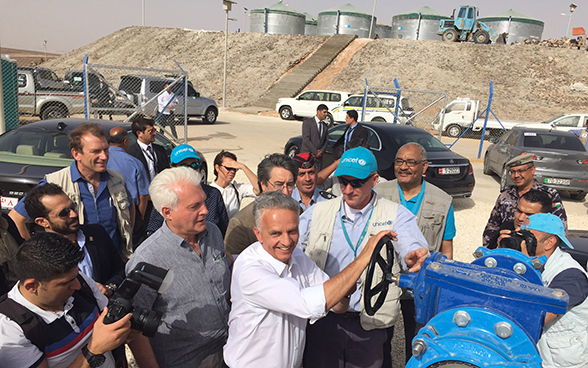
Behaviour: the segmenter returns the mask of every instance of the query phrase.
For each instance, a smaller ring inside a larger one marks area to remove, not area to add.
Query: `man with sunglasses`
[[[423,178],[428,168],[427,153],[424,147],[417,143],[412,142],[404,145],[397,151],[394,166],[396,179],[390,181],[377,184],[374,189],[379,195],[405,207],[418,218],[419,229],[427,241],[430,252],[436,251],[441,252],[448,258],[453,259],[453,239],[456,233],[452,197],[431,183],[426,182]],[[406,362],[412,355],[412,340],[422,325],[417,324],[414,300],[412,296],[404,292],[401,298],[401,306],[404,322]],[[394,327],[387,329],[388,338],[384,346],[384,368],[392,368],[391,356],[391,343]]]
[[[483,244],[486,248],[492,239],[499,234],[501,224],[511,221],[514,221],[516,209],[521,196],[530,190],[537,190],[545,192],[550,196],[552,204],[551,213],[557,216],[561,219],[564,226],[567,230],[567,216],[560,196],[556,189],[547,186],[537,182],[534,178],[535,170],[533,159],[534,154],[522,154],[511,159],[505,164],[509,169],[510,177],[514,184],[503,189],[498,197],[487,224],[483,233]]]
[[[341,199],[319,202],[304,212],[300,220],[300,235],[299,245],[312,260],[331,277],[339,273],[359,255],[368,238],[383,230],[391,230],[398,240],[393,243],[398,256],[394,261],[394,273],[398,274],[401,269],[408,270],[406,255],[410,255],[411,271],[417,271],[428,254],[427,242],[418,228],[416,216],[404,207],[377,195],[373,190],[378,180],[376,159],[370,151],[362,146],[345,151],[334,174],[338,178],[342,194]],[[380,368],[383,362],[383,345],[386,339],[385,328],[393,326],[399,315],[399,298],[402,290],[394,285],[390,285],[384,305],[372,317],[366,314],[360,302],[364,291],[363,277],[357,284],[357,291],[350,295],[349,308],[344,314],[328,313],[326,317],[307,327],[307,337],[304,358],[304,367],[351,367]]]
[[[275,153],[266,156],[258,165],[257,172],[261,192],[280,191],[287,195],[291,196],[295,186],[298,170],[292,159],[285,155],[279,153]],[[254,232],[255,222],[253,214],[253,202],[239,211],[229,222],[227,232],[224,239],[225,248],[231,255],[239,254],[249,246],[258,240]]]
[[[57,184],[48,183],[34,188],[27,194],[24,202],[26,211],[36,224],[44,228],[46,232],[59,234],[78,245],[84,253],[84,257],[78,264],[79,269],[97,283],[100,290],[105,296],[110,297],[124,278],[124,264],[108,234],[100,224],[94,224],[80,225],[77,207]]]
[[[228,217],[220,191],[213,187],[202,182],[200,185],[206,196],[205,204],[208,210],[206,221],[216,224],[224,237],[229,221]],[[186,144],[182,144],[174,148],[170,157],[172,167],[187,167],[199,172],[201,167],[201,159],[194,148]],[[147,236],[149,236],[159,229],[163,224],[164,217],[156,211],[153,213],[148,227]]]

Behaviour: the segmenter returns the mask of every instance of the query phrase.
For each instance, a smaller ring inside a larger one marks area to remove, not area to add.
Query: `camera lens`
[[[162,315],[162,312],[154,311],[145,308],[135,307],[133,314],[131,318],[131,328],[141,331],[144,336],[149,337],[153,337],[155,334],[160,323]]]
[[[519,251],[521,251],[521,240],[519,237],[513,236],[511,237],[505,238],[500,241],[499,248],[508,248],[513,249]]]

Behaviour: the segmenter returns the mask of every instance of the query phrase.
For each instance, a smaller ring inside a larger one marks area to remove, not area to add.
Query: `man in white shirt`
[[[354,291],[355,283],[368,264],[376,244],[385,234],[395,239],[395,232],[383,231],[369,239],[356,259],[331,279],[296,246],[298,241],[298,220],[299,204],[292,198],[280,192],[267,192],[259,196],[254,203],[254,214],[256,221],[255,233],[258,241],[242,252],[234,264],[231,286],[231,296],[232,307],[229,317],[229,337],[224,349],[224,361],[230,368],[245,367],[274,367],[297,368],[301,365],[305,340],[306,320],[313,322],[322,317],[330,310],[339,313],[346,311],[349,303],[348,296]],[[424,260],[412,253],[405,258],[409,265],[419,265]]]
[[[160,122],[163,127],[169,126],[173,136],[177,141],[178,137],[174,121],[174,111],[176,106],[179,102],[178,100],[170,90],[169,83],[166,83],[163,92],[159,95],[157,99],[158,103],[158,109],[161,114]]]
[[[216,180],[210,185],[216,188],[221,192],[229,219],[235,216],[239,211],[242,199],[246,197],[253,197],[260,194],[258,179],[256,175],[244,164],[237,161],[236,155],[230,152],[222,150],[214,159],[214,173]],[[247,177],[251,184],[238,183],[234,181],[237,170],[242,170]]]

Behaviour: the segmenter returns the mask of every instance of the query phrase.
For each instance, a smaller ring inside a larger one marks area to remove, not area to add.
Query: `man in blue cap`
[[[550,288],[563,290],[569,295],[568,311],[562,315],[547,313],[542,335],[537,345],[540,355],[543,360],[542,367],[586,367],[588,354],[588,274],[568,253],[563,251],[561,247],[574,248],[566,237],[564,227],[560,218],[552,214],[540,213],[529,217],[525,224],[520,227],[524,230],[528,230],[535,236],[537,245],[535,252],[528,248],[524,240],[521,245],[522,252],[539,257],[545,255],[548,259],[542,271],[543,284]]]
[[[222,196],[219,190],[204,183],[200,184],[206,196],[205,204],[208,210],[206,217],[206,221],[213,223],[217,225],[223,236],[225,235],[229,221],[228,217]],[[171,154],[170,159],[172,167],[188,167],[200,172],[201,164],[201,159],[194,148],[185,144],[181,144],[174,148]],[[163,218],[156,210],[152,215],[148,228],[147,235],[149,236],[159,229],[163,223]]]
[[[317,203],[304,212],[300,221],[300,235],[299,245],[312,260],[331,277],[339,273],[355,259],[369,238],[382,230],[391,230],[396,238],[394,245],[397,255],[393,270],[395,274],[408,269],[407,263],[414,265],[410,270],[416,272],[428,254],[427,242],[418,228],[416,216],[403,206],[378,196],[373,189],[378,180],[377,163],[373,154],[362,146],[345,151],[334,174],[339,181],[342,195],[340,200],[333,200]],[[362,301],[364,277],[357,284],[357,290],[349,296],[350,300],[348,311],[342,314],[329,313],[326,317],[307,327],[307,337],[304,358],[304,368],[323,367],[381,367],[383,360],[383,345],[386,339],[386,328],[392,326],[397,321],[400,311],[399,302],[401,289],[391,283],[384,305],[372,316],[366,315]],[[379,280],[372,280],[373,286]]]

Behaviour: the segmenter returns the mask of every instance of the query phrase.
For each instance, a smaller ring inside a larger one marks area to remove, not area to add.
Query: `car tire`
[[[488,153],[486,153],[484,157],[483,166],[483,174],[488,175],[492,175],[492,171],[489,166],[489,162]]]
[[[449,126],[448,126],[446,130],[447,135],[451,137],[455,138],[459,137],[462,131],[462,129],[459,125],[453,124]]]
[[[292,145],[287,149],[286,154],[288,157],[292,158],[298,154],[299,152],[299,147],[295,146],[297,145]]]
[[[500,188],[501,192],[504,188],[506,188],[508,184],[509,172],[509,168],[505,166],[502,171],[502,173],[500,179]]]
[[[574,194],[570,193],[570,195],[571,199],[575,200],[582,201],[584,200],[587,194],[587,192],[579,192],[581,193],[576,193]]]
[[[333,117],[331,113],[328,113],[326,118],[324,120],[325,124],[326,123],[328,128],[332,128],[334,125],[334,121]]]
[[[284,120],[291,120],[293,119],[293,115],[291,107],[287,106],[282,106],[279,110],[280,117]]]
[[[385,123],[387,121],[384,118],[380,117],[376,117],[372,119],[371,122],[375,122],[379,123],[381,122]]]
[[[474,42],[477,44],[486,44],[490,41],[488,32],[484,30],[479,30],[475,32],[474,37]]]
[[[209,124],[213,124],[216,122],[218,114],[218,111],[213,107],[208,107],[203,117],[202,118],[203,122]]]
[[[456,30],[454,29],[446,29],[442,35],[442,40],[448,42],[456,42],[458,38],[458,35]]]
[[[42,120],[53,119],[60,119],[68,117],[68,115],[67,111],[64,107],[56,105],[52,105],[47,107],[42,111],[41,118]]]

